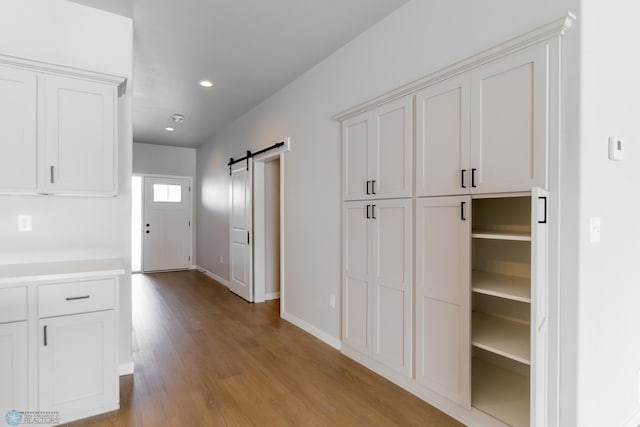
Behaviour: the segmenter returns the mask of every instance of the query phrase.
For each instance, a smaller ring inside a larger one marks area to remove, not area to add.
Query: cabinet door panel
[[[417,367],[416,378],[419,383],[469,408],[470,402],[470,259],[471,202],[470,197],[420,198],[416,203],[416,361]]]
[[[411,374],[412,300],[411,288],[412,284],[412,201],[404,199],[375,201],[372,216],[376,217],[370,221],[373,225],[372,237],[373,263],[375,267],[373,274],[373,311],[374,322],[373,330],[374,356],[390,367],[408,376]]]
[[[49,190],[60,193],[79,193],[114,194],[116,190],[114,168],[116,158],[115,99],[115,89],[111,86],[69,78],[48,76],[45,78],[46,92],[46,120],[44,133],[46,152],[42,177],[42,186]]]
[[[368,116],[365,114],[343,122],[343,196],[344,200],[360,200],[366,198],[368,174],[368,155],[369,123]]]
[[[39,394],[40,410],[49,411],[60,411],[63,420],[72,417],[73,411],[85,411],[91,408],[98,408],[117,405],[117,373],[115,363],[115,316],[113,310],[74,315],[39,320]]]
[[[28,410],[27,401],[28,370],[27,365],[27,322],[12,323],[0,324],[0,413],[2,416],[11,410],[23,411]]]
[[[477,170],[475,177],[477,187],[471,190],[476,193],[483,193],[513,191],[528,191],[534,186],[547,188],[548,104],[548,54],[546,45],[539,45],[490,64],[472,73],[472,141],[471,166]]]
[[[372,112],[372,122],[374,126],[372,143],[370,147],[370,170],[369,179],[375,180],[372,189],[375,198],[412,197],[412,183],[413,179],[412,170],[413,124],[413,101],[411,96],[381,106]]]
[[[369,307],[371,303],[371,253],[369,249],[370,245],[370,219],[366,218],[367,208],[364,202],[346,202],[344,206],[343,219],[344,229],[343,250],[344,258],[343,265],[344,271],[343,282],[344,286],[343,293],[343,339],[346,344],[362,351],[368,351],[370,341],[369,334],[371,323],[371,312]]]
[[[469,167],[469,110],[470,106],[469,89],[469,76],[450,80],[423,90],[416,95],[416,196],[430,196],[468,194],[471,183]],[[462,185],[462,169],[465,169],[465,189]]]
[[[36,110],[37,96],[36,92],[37,78],[35,73],[0,66],[0,188],[5,191],[35,190],[37,185],[36,178],[36,140],[37,114]]]

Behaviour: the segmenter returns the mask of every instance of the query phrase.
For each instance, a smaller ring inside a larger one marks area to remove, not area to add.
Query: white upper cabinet
[[[416,196],[456,195],[469,193],[470,184],[469,157],[469,131],[470,85],[468,77],[451,79],[416,93]]]
[[[474,182],[472,193],[484,193],[518,191],[528,191],[533,187],[547,188],[548,107],[549,97],[549,74],[548,45],[542,44],[527,49],[491,63],[472,72],[471,77],[471,164]]]
[[[412,184],[413,96],[409,96],[388,103],[343,122],[343,200],[355,200],[412,197]]]
[[[548,44],[539,44],[427,88],[416,94],[416,196],[431,196],[529,191],[533,187],[547,188],[547,154],[549,142],[549,75]]]
[[[33,72],[6,67],[0,67],[0,187],[13,192],[36,189],[36,126],[37,114],[36,110],[37,100],[37,75]]]
[[[115,166],[116,150],[115,108],[116,88],[106,84],[65,77],[46,76],[41,78],[44,88],[44,130],[40,140],[44,158],[42,163],[44,171],[41,175],[41,188],[47,192],[78,194],[114,195],[116,191]]]
[[[101,196],[117,196],[117,100],[120,88],[126,80],[120,77],[8,57],[0,56],[0,88],[0,194],[38,194]]]

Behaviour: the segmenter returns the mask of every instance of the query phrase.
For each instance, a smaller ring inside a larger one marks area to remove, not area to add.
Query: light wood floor
[[[121,378],[121,410],[73,423],[73,426],[364,426],[461,426],[456,421],[410,394],[342,355],[334,349],[280,318],[278,300],[260,304],[249,304],[230,293],[226,287],[195,271],[133,276],[133,324],[135,375]]]

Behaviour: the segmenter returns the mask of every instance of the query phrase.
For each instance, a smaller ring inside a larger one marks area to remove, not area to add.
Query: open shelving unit
[[[509,425],[516,426],[530,426],[531,304],[531,196],[522,196],[473,199],[472,242],[472,297],[473,301],[472,324],[472,406]]]

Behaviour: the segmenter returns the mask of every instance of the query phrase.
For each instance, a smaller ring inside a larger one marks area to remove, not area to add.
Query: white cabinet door
[[[407,199],[373,201],[370,210],[372,229],[373,274],[372,279],[373,290],[372,307],[373,317],[372,332],[373,356],[389,367],[407,376],[412,374],[412,280],[413,240],[412,199]]]
[[[548,383],[548,272],[547,268],[548,248],[548,211],[549,195],[547,191],[533,187],[531,204],[532,208],[531,273],[532,298],[531,317],[531,346],[532,350],[531,361],[531,426],[548,426],[547,418]]]
[[[544,44],[535,46],[491,63],[473,72],[471,76],[471,163],[474,186],[471,193],[483,193],[521,191],[528,191],[535,186],[547,189],[548,103],[548,77],[549,71],[548,46]]]
[[[21,322],[0,324],[0,413],[3,418],[10,410],[24,411],[29,409],[27,399],[28,388],[27,347],[27,321]]]
[[[366,194],[370,192],[370,183],[368,163],[369,151],[370,113],[365,113],[345,121],[342,123],[343,141],[343,200],[360,200],[371,196]]]
[[[412,197],[413,167],[412,149],[413,145],[413,96],[408,96],[401,99],[382,105],[371,112],[371,118],[370,122],[373,127],[369,134],[373,136],[370,147],[369,165],[372,197],[378,199],[408,197]]]
[[[467,197],[419,198],[416,203],[416,380],[421,384],[453,400],[466,408],[470,408],[470,265],[471,198]]]
[[[413,121],[413,96],[390,102],[360,115],[344,121],[342,125],[343,137],[343,200],[357,200],[411,197],[413,177],[412,173]]]
[[[44,191],[56,193],[107,195],[115,195],[117,190],[115,169],[116,155],[116,88],[110,85],[71,78],[54,76],[41,76],[44,87],[44,114],[45,120],[41,140],[42,149],[40,185]]]
[[[342,326],[344,343],[353,348],[366,353],[370,351],[370,326],[372,322],[372,314],[370,308],[372,297],[371,277],[373,271],[370,247],[372,243],[370,229],[371,205],[364,202],[345,202],[343,208],[343,290],[342,301],[343,319]]]
[[[38,343],[39,353],[39,409],[43,411],[59,411],[63,422],[83,415],[118,408],[118,379],[116,367],[115,317],[114,310],[109,310],[84,314],[72,315],[43,319],[39,321]]]
[[[36,110],[37,100],[37,78],[35,73],[7,67],[0,67],[0,188],[4,191],[14,191],[35,190],[37,185],[36,178],[36,151],[37,147],[36,136],[37,114]]]
[[[470,125],[469,120],[470,99],[469,78],[465,75],[430,87],[416,94],[416,196],[431,196],[468,194],[471,183],[469,164]]]

